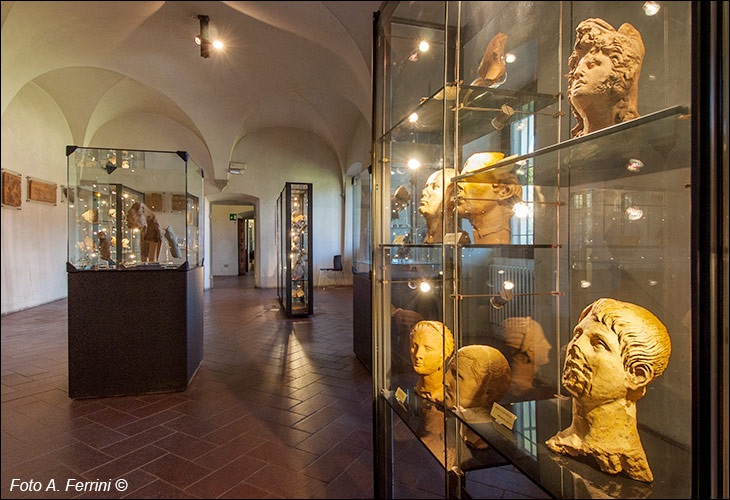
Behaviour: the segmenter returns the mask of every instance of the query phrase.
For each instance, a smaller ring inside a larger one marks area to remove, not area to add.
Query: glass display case
[[[312,217],[312,183],[293,183],[287,182],[277,201],[276,212],[276,225],[275,229],[277,249],[277,293],[281,306],[288,316],[307,316],[313,313],[313,280],[311,223]]]
[[[478,476],[488,468],[508,462],[548,495],[558,497],[689,497],[699,489],[699,456],[708,450],[698,439],[697,420],[698,335],[693,271],[692,235],[697,226],[693,163],[702,146],[693,119],[693,29],[693,6],[688,2],[387,2],[375,19],[372,214],[373,352],[376,495],[388,497],[407,474],[393,453],[393,421],[403,421],[444,470],[447,497],[478,496]]]
[[[353,263],[352,267],[353,275],[353,351],[358,359],[369,371],[372,367],[372,284],[370,276],[371,268],[371,231],[370,208],[371,194],[370,189],[372,173],[369,167],[352,178],[352,247]]]
[[[202,171],[186,153],[85,148],[76,148],[67,154],[69,202],[68,207],[68,263],[78,271],[122,269],[195,267],[201,264],[201,216],[199,205],[203,190]]]
[[[186,152],[143,151],[68,146],[66,151],[68,175],[68,336],[69,396],[73,398],[126,395],[185,390],[201,363],[203,354],[203,214],[199,203],[203,200],[203,172]]]

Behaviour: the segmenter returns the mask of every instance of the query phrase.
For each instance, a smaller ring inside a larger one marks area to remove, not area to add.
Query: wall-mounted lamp
[[[201,57],[206,58],[210,57],[210,49],[211,45],[218,50],[222,50],[224,46],[223,42],[217,39],[217,34],[214,29],[211,28],[209,22],[209,16],[205,15],[197,15],[196,18],[199,19],[200,27],[199,35],[194,37],[195,43],[200,46],[200,53]]]

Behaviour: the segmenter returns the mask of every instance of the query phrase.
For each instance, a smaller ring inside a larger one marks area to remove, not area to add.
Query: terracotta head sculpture
[[[638,117],[637,105],[638,99],[638,83],[645,50],[640,33],[631,24],[625,23],[617,30],[604,20],[595,18],[582,21],[576,28],[576,40],[573,51],[569,59],[568,88],[568,98],[578,123],[571,131],[571,137],[577,137],[619,123]]]
[[[460,406],[464,408],[482,407],[490,410],[493,403],[503,398],[509,390],[511,379],[511,371],[507,361],[500,351],[492,347],[484,345],[470,345],[458,349],[458,374],[456,367],[456,358],[452,359],[449,363],[445,378],[446,391],[444,397],[445,406],[453,407]],[[456,383],[457,379],[459,383],[459,400],[456,402]]]
[[[443,374],[444,360],[453,354],[454,340],[451,331],[439,321],[420,321],[414,325],[410,332],[410,349],[413,368],[420,377],[414,391],[425,398],[438,403],[443,402]]]
[[[496,169],[479,174],[479,178],[474,180],[460,181],[456,184],[458,213],[463,217],[467,218],[473,226],[473,242],[479,244],[510,244],[510,220],[513,214],[512,209],[515,203],[521,201],[522,188],[516,176],[506,169]],[[501,153],[477,153],[470,156],[465,165],[462,174],[469,173],[496,163],[505,156]]]
[[[154,212],[142,202],[135,202],[126,214],[126,220],[127,226],[131,229],[139,229],[142,237],[142,241],[140,247],[143,262],[153,262],[158,261],[162,238],[162,234]]]
[[[470,84],[476,86],[497,87],[506,80],[506,69],[504,55],[505,43],[508,37],[505,33],[498,32],[490,41],[487,46],[477,71],[479,77]]]
[[[533,388],[533,382],[538,368],[548,363],[549,359],[549,353],[552,347],[546,338],[542,327],[538,322],[529,317],[509,317],[502,321],[502,328],[495,331],[495,336],[514,352],[509,360],[512,376],[511,392],[516,396],[520,396]]]
[[[427,234],[424,239],[424,243],[428,244],[437,243],[441,243],[442,239],[444,196],[447,186],[451,183],[451,179],[454,175],[454,169],[447,168],[432,173],[427,180],[420,199],[419,212],[425,218],[427,225]],[[447,227],[453,227],[453,219],[447,215]]]
[[[633,479],[648,482],[654,480],[637,432],[636,401],[644,395],[647,385],[665,370],[671,351],[671,343],[666,328],[651,312],[637,305],[603,297],[584,309],[574,330],[574,337],[568,345],[563,374],[563,385],[573,397],[573,418],[571,426],[555,435],[546,443],[553,451],[578,456],[592,456],[604,472],[615,474],[623,471]]]

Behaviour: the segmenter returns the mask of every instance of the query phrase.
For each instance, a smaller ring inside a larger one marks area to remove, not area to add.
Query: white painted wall
[[[342,175],[335,153],[321,138],[307,131],[291,128],[268,128],[246,136],[235,146],[231,161],[246,163],[248,167],[244,174],[233,176],[223,193],[241,193],[257,197],[260,201],[256,230],[257,287],[276,287],[275,220],[276,201],[286,182],[313,183],[313,267],[316,287],[318,268],[331,267],[333,255],[340,253],[342,237]]]
[[[65,146],[71,143],[71,133],[64,117],[55,102],[36,84],[28,84],[13,100],[2,115],[0,156],[3,168],[16,171],[23,175],[22,204],[21,209],[2,207],[2,245],[1,262],[2,314],[24,309],[63,298],[67,296],[66,262],[67,258],[67,204],[61,202],[60,188],[57,194],[57,206],[26,201],[27,191],[25,176],[32,176],[62,185],[66,185],[66,167]]]
[[[234,276],[238,275],[238,242],[237,221],[231,221],[229,216],[232,212],[236,214],[246,211],[252,210],[252,205],[227,205],[213,204],[211,207],[211,237],[212,241],[211,254],[211,272],[213,276]]]

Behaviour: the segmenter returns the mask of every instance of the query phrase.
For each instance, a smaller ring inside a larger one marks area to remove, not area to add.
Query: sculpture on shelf
[[[411,198],[410,194],[404,185],[400,185],[395,191],[391,197],[391,217],[396,220],[399,216],[401,211],[407,207],[407,205]]]
[[[519,397],[533,389],[534,378],[538,368],[549,362],[549,353],[552,347],[546,338],[540,323],[529,317],[510,317],[502,321],[502,328],[495,331],[495,337],[504,343],[513,353],[508,359],[512,375],[512,383],[510,390],[513,395]]]
[[[546,444],[554,452],[578,456],[593,457],[602,471],[613,474],[621,472],[638,481],[651,482],[653,478],[637,431],[636,402],[646,393],[646,386],[663,372],[667,365],[671,351],[670,338],[664,325],[649,311],[637,305],[608,298],[600,298],[584,309],[574,330],[574,337],[568,345],[562,380],[563,385],[572,396],[572,424],[548,440]]]
[[[154,212],[142,202],[135,202],[126,214],[126,218],[127,226],[131,229],[139,229],[141,234],[141,252],[142,262],[156,262],[159,258],[162,239],[162,233]]]
[[[431,401],[438,403],[443,403],[443,376],[444,360],[453,354],[454,340],[451,331],[439,321],[421,321],[414,325],[410,332],[410,349],[412,365],[416,373],[420,376],[415,388],[417,394]]]
[[[444,198],[445,185],[447,186],[451,183],[451,179],[454,175],[454,169],[448,168],[432,173],[427,180],[421,196],[418,212],[426,219],[427,233],[424,239],[425,244],[442,243]],[[446,232],[453,232],[453,217],[446,215],[447,227]]]
[[[177,243],[177,239],[172,227],[173,226],[168,226],[165,230],[165,237],[167,242],[169,246],[172,257],[177,258],[181,258],[181,253]]]
[[[638,94],[638,82],[645,51],[641,35],[631,24],[625,23],[617,30],[603,19],[592,18],[583,21],[576,27],[576,40],[573,51],[569,59],[568,88],[568,99],[577,122],[571,131],[571,137],[578,137],[640,116],[637,110]]]
[[[101,259],[109,261],[111,259],[110,246],[110,242],[107,233],[104,231],[100,231],[96,234],[99,241],[99,252]]]
[[[504,168],[480,173],[478,179],[456,182],[457,197],[456,201],[459,214],[468,219],[473,227],[473,242],[479,244],[510,244],[510,220],[513,214],[513,205],[521,200],[522,188],[514,174]],[[499,161],[505,156],[501,153],[484,152],[471,155],[466,162],[462,174],[469,173],[489,166]]]
[[[458,349],[458,374],[456,366],[456,357],[452,358],[449,363],[445,378],[446,391],[444,395],[445,406],[456,408],[469,408],[480,407],[490,410],[493,403],[503,398],[508,392],[511,381],[511,370],[506,358],[500,351],[492,347],[484,345],[469,345]],[[456,380],[459,381],[459,397],[456,401]]]
[[[504,55],[505,42],[509,36],[500,32],[491,39],[487,46],[477,71],[480,76],[471,83],[472,86],[495,87],[503,83],[506,79],[506,69]]]
[[[458,349],[458,374],[457,370],[457,357],[451,358],[445,376],[445,387],[444,402],[446,406],[460,410],[467,408],[482,408],[490,412],[494,402],[502,399],[508,392],[511,380],[511,372],[509,364],[500,351],[492,347],[484,345],[470,345]],[[465,443],[474,448],[483,449],[488,447],[487,443],[467,426],[460,426],[460,434]],[[456,397],[457,381],[458,379],[458,402]]]

